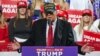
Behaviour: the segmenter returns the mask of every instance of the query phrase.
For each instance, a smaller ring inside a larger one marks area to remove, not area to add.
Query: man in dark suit
[[[37,21],[33,24],[32,33],[33,31],[32,35],[32,39],[29,40],[30,41],[32,40],[33,42],[31,42],[30,43],[34,45],[37,46],[46,46],[46,43],[49,41],[47,41],[49,37],[48,34],[49,36],[48,30],[49,32],[50,23],[52,26],[53,31],[52,29],[53,33],[53,37],[52,35],[53,39],[53,43],[52,46],[64,46],[69,45],[67,46],[74,44],[74,39],[72,31],[72,28],[69,22],[62,20],[61,20],[56,17],[56,14],[54,14],[55,12],[54,13],[48,12],[47,17],[47,19],[41,19]],[[32,43],[34,42],[34,43],[34,44]],[[34,38],[34,41],[33,40]]]
[[[74,39],[72,31],[72,28],[69,22],[62,20],[61,21],[58,17],[57,19],[57,15],[54,6],[55,8],[55,5],[51,3],[47,3],[44,7],[45,9],[46,19],[42,19],[38,20],[35,22],[34,23],[32,29],[32,39],[30,38],[29,42],[32,44],[36,46],[64,46],[69,45],[67,46],[72,45],[74,44]],[[53,32],[51,33],[49,33],[50,28],[49,30],[49,28],[52,27],[51,31]],[[50,42],[48,41],[53,42],[49,45],[49,43],[47,42]],[[52,40],[49,40],[50,37]],[[30,42],[31,40],[34,42]],[[33,40],[34,38],[34,41]]]
[[[84,54],[84,52],[91,52],[92,50],[92,48],[86,48],[90,46],[87,46],[87,44],[81,48],[81,46],[79,46],[76,44],[75,45],[72,29],[71,24],[69,22],[62,20],[58,18],[57,19],[57,15],[55,10],[56,9],[51,6],[55,6],[54,7],[56,6],[54,4],[50,4],[43,7],[46,7],[45,11],[46,15],[46,19],[42,19],[38,20],[35,22],[34,23],[32,29],[32,37],[30,38],[29,39],[26,43],[23,44],[29,46],[78,46],[78,48],[79,52],[79,53]]]
[[[32,30],[32,38],[31,38],[26,42],[28,43],[24,43],[27,45],[36,46],[78,46],[78,47],[79,51],[79,53],[84,54],[83,52],[88,52],[92,51],[92,48],[86,48],[90,46],[87,46],[87,44],[81,48],[81,46],[79,46],[76,44],[75,45],[74,38],[72,28],[70,23],[66,21],[62,20],[58,18],[57,17],[57,12],[56,12],[54,7],[56,6],[53,4],[49,4],[51,3],[47,4],[49,3],[45,4],[44,9],[45,9],[46,19],[41,19],[35,22],[34,22]],[[53,29],[50,29],[51,28]],[[50,31],[52,32],[49,32]]]

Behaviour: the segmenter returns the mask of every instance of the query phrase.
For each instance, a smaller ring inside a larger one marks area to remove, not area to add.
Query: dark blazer
[[[75,41],[74,43],[74,38],[71,25],[69,22],[63,20],[57,19],[55,31],[54,36],[54,42],[53,46],[76,46]],[[41,19],[39,20],[35,22],[34,22],[32,30],[32,36],[25,44],[25,45],[32,46],[46,46],[46,32],[47,20],[45,19]],[[79,47],[78,45],[79,49],[79,53],[83,53],[80,51],[81,49],[80,45]]]
[[[54,34],[54,42],[53,46],[69,46],[73,44],[74,43],[74,39],[72,31],[72,27],[71,27],[70,23],[66,22],[68,21],[62,21],[64,20],[57,19],[56,26]],[[29,38],[29,42],[32,44],[30,45],[41,46],[46,46],[46,32],[47,20],[45,19],[41,19],[37,21],[33,24],[32,32],[32,36],[30,40]],[[30,42],[31,41],[33,42]]]

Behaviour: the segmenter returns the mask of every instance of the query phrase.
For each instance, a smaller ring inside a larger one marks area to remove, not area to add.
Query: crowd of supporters
[[[2,5],[0,8],[0,43],[10,42],[14,42],[16,41],[20,43],[22,47],[24,45],[23,43],[27,41],[31,36],[31,33],[32,25],[34,25],[34,22],[40,19],[46,19],[46,17],[44,5],[46,5],[46,3],[51,3],[55,4],[56,9],[57,13],[57,17],[59,17],[59,19],[67,21],[68,17],[68,12],[66,11],[71,10],[77,10],[82,11],[82,17],[79,24],[77,25],[73,28],[73,32],[75,39],[75,41],[82,41],[83,31],[84,30],[89,30],[95,32],[100,33],[100,0],[31,0],[27,1],[30,3],[27,5],[27,2],[23,2],[23,1],[17,3],[17,13],[15,17],[10,19],[6,21],[5,20],[5,15],[2,14]]]

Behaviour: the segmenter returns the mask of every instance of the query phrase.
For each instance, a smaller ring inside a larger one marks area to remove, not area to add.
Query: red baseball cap
[[[17,3],[17,7],[20,8],[24,7],[25,9],[27,7],[27,3],[24,1],[20,1]]]
[[[82,16],[87,15],[92,16],[92,11],[89,9],[85,9],[84,11],[83,9]]]

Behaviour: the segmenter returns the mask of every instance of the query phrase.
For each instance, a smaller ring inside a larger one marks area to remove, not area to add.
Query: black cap
[[[45,3],[44,5],[44,9],[45,13],[49,13],[50,11],[50,13],[55,11],[55,7],[54,3]]]

